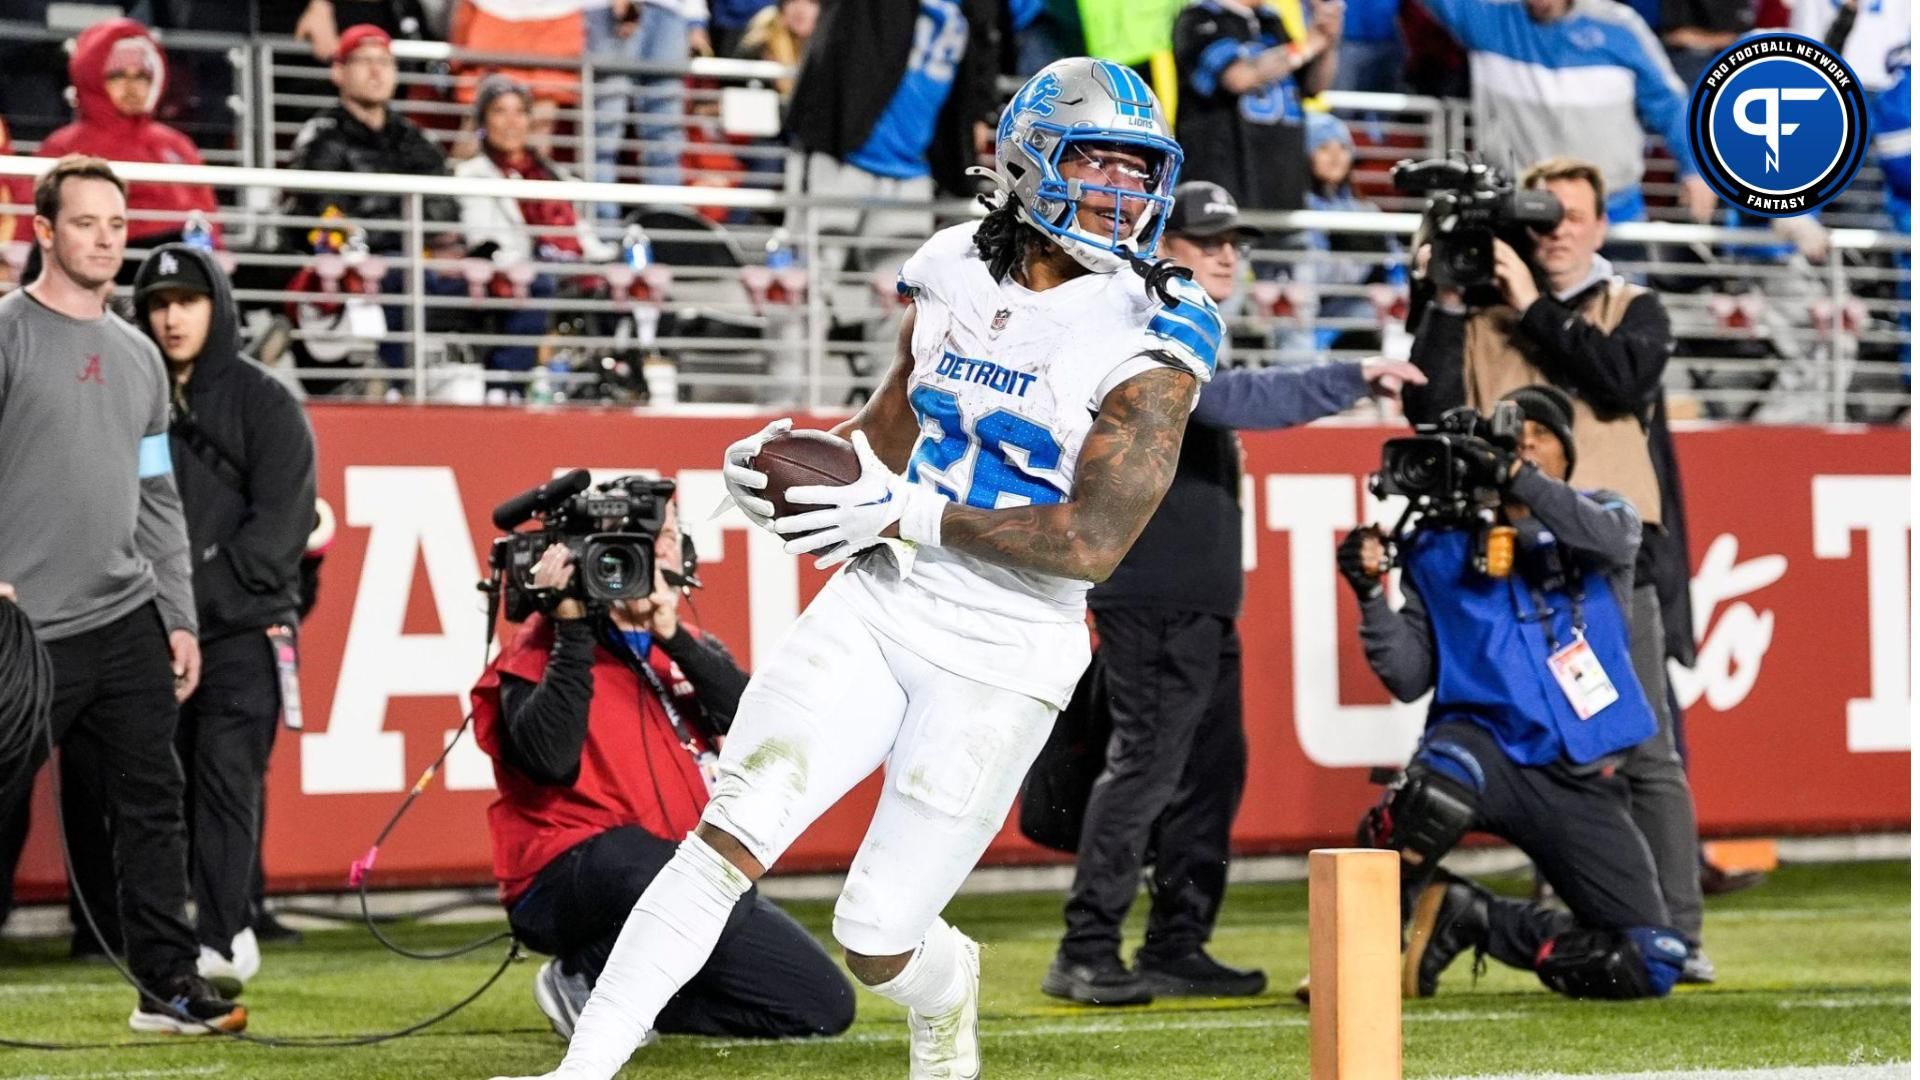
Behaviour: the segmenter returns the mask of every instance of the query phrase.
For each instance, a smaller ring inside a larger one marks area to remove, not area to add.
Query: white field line
[[[983,1041],[1065,1036],[1187,1031],[1306,1027],[1310,1020],[1304,1012],[1254,1008],[1225,1010],[1246,1015],[1184,1016],[1157,1018],[1150,1012],[1096,1018],[1045,1017],[985,1018],[979,1030]],[[860,1032],[831,1039],[773,1040],[699,1038],[698,1045],[719,1050],[821,1047],[839,1043],[884,1044],[904,1042],[907,1037],[904,1024],[894,1030]],[[1852,997],[1829,997],[1778,1002],[1781,1008],[1831,1008],[1893,1007],[1909,1003],[1906,994],[1870,993]],[[1405,1014],[1406,1024],[1510,1021],[1526,1014],[1510,1010],[1456,1010]],[[1714,997],[1709,991],[1675,996],[1670,1002],[1702,1001]],[[1751,1075],[1725,1074],[1731,1080],[1775,1080],[1769,1073]],[[1695,1080],[1692,1074],[1649,1074],[1644,1076],[1664,1080]],[[1802,1078],[1786,1072],[1781,1080],[1828,1080],[1824,1075]],[[1881,1080],[1878,1074],[1866,1073],[1862,1079]],[[1626,1080],[1614,1077],[1596,1077],[1591,1080]],[[1559,1080],[1544,1073],[1538,1080]],[[1518,1078],[1484,1078],[1488,1080],[1514,1080]],[[1721,1080],[1720,1074],[1712,1074],[1711,1080]]]
[[[1454,1077],[1449,1080],[1907,1080],[1912,1076],[1909,1062],[1880,1065],[1836,1065],[1730,1070],[1640,1072],[1628,1074],[1579,1074],[1545,1073],[1504,1074],[1497,1076]]]
[[[65,994],[85,994],[126,993],[130,990],[124,983],[117,982],[110,984],[74,983],[46,983],[0,984],[0,997],[11,996],[47,996]],[[0,1078],[0,1080],[12,1080],[12,1078]]]
[[[158,1080],[164,1076],[217,1076],[228,1069],[223,1065],[201,1065],[193,1068],[136,1068],[122,1072],[20,1072],[11,1072],[5,1076],[0,1076],[0,1080]]]
[[[1884,993],[1868,993],[1855,996],[1839,997],[1824,997],[1804,999],[1785,999],[1776,1004],[1783,1009],[1840,1009],[1874,1007],[1893,1007],[1911,1004],[1911,995],[1907,993],[1888,992]]]
[[[1259,1029],[1308,1026],[1309,1020],[1305,1013],[1281,1013],[1265,1008],[1231,1011],[1260,1013],[1254,1016],[1174,1017],[1153,1020],[1152,1013],[1084,1020],[1068,1018],[1054,1020],[1027,1018],[1012,1020],[984,1019],[979,1032],[982,1041],[1044,1037],[1183,1031]],[[704,1048],[731,1049],[823,1047],[838,1043],[902,1043],[908,1038],[904,1023],[893,1030],[862,1032],[829,1039],[778,1040],[700,1039],[698,1045]],[[1411,1014],[1404,1018],[1407,1023],[1453,1023],[1515,1020],[1523,1014],[1511,1011],[1460,1011]]]

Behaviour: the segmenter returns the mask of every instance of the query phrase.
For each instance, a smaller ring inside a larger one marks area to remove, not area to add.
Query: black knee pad
[[[1654,927],[1640,927],[1617,931],[1582,929],[1562,933],[1550,941],[1536,963],[1536,971],[1544,986],[1574,998],[1628,999],[1666,996],[1680,975],[1688,950],[1685,940],[1671,930]]]
[[[1363,845],[1398,850],[1408,871],[1425,878],[1470,828],[1476,817],[1484,776],[1476,760],[1463,748],[1447,741],[1423,745],[1399,779],[1384,793],[1380,802],[1368,812],[1360,825],[1358,841]]]

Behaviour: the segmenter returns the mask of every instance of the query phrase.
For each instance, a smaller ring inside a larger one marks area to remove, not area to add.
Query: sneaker
[[[1463,950],[1474,949],[1476,975],[1481,964],[1489,933],[1487,894],[1476,885],[1444,873],[1421,892],[1415,904],[1403,960],[1402,990],[1404,998],[1433,997],[1441,973]]]
[[[1713,984],[1717,978],[1717,968],[1698,946],[1694,946],[1689,952],[1678,980],[1682,984],[1707,985]]]
[[[168,996],[164,1002],[144,995],[129,1019],[129,1027],[136,1032],[154,1034],[204,1035],[215,1031],[242,1032],[248,1023],[245,1007],[219,996],[208,982],[197,974],[176,976],[154,988]]]
[[[910,1052],[909,1080],[977,1080],[981,1072],[978,1031],[978,1004],[980,972],[978,943],[960,934],[966,982],[964,998],[960,1005],[941,1016],[923,1017],[916,1011],[909,1010]]]
[[[198,974],[222,997],[231,998],[238,996],[244,989],[245,981],[234,962],[211,947],[202,944],[196,964]]]
[[[591,988],[584,976],[564,973],[559,959],[548,959],[537,971],[532,987],[534,997],[541,1011],[549,1020],[553,1030],[564,1041],[571,1041],[578,1018],[590,998]]]
[[[1303,975],[1293,991],[1294,998],[1302,1005],[1310,1005],[1311,999],[1310,975]]]
[[[1767,872],[1754,870],[1726,870],[1709,863],[1702,863],[1700,878],[1702,893],[1709,896],[1724,895],[1741,891],[1763,884],[1768,878]]]
[[[301,932],[282,923],[272,912],[261,908],[250,929],[255,933],[257,941],[279,944],[302,944],[305,936]]]
[[[1063,954],[1058,954],[1041,982],[1041,990],[1048,995],[1089,1005],[1110,1006],[1146,1004],[1152,1002],[1153,992],[1139,973],[1124,966],[1115,953],[1092,962],[1072,960]]]
[[[1266,972],[1258,969],[1241,969],[1222,964],[1199,947],[1191,952],[1177,957],[1153,957],[1142,953],[1136,955],[1136,971],[1154,996],[1220,997],[1254,996],[1263,992],[1267,984]]]

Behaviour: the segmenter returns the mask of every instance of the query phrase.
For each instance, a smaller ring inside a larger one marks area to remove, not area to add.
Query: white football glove
[[[789,555],[825,552],[815,565],[823,570],[843,562],[859,552],[883,542],[881,532],[898,521],[900,538],[915,544],[938,546],[942,513],[949,500],[934,489],[917,484],[892,471],[876,457],[865,434],[856,429],[851,438],[862,467],[860,478],[850,484],[831,486],[793,486],[785,492],[789,504],[822,506],[818,509],[773,520],[772,529],[781,535],[808,534],[791,538],[784,547]]]
[[[757,492],[765,491],[769,481],[767,475],[751,468],[749,463],[767,442],[793,428],[791,418],[783,418],[771,423],[757,433],[742,439],[729,446],[724,455],[723,478],[728,495],[752,523],[761,528],[772,530],[774,506]]]

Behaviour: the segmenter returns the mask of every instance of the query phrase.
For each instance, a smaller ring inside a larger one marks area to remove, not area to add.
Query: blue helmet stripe
[[[1133,68],[1123,68],[1129,81],[1135,101],[1148,107],[1150,112],[1153,99],[1151,92],[1147,84]]]
[[[1119,106],[1121,114],[1125,116],[1150,117],[1153,113],[1154,99],[1144,80],[1130,67],[1109,61],[1099,60],[1096,67]]]

